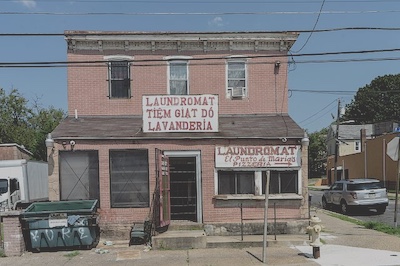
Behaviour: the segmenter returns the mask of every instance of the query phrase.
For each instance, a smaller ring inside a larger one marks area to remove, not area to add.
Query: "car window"
[[[347,186],[348,190],[355,191],[362,190],[379,189],[384,188],[383,184],[380,182],[373,182],[369,183],[365,183],[353,184],[348,184]]]
[[[331,190],[343,190],[343,183],[334,183],[336,184],[332,185]]]

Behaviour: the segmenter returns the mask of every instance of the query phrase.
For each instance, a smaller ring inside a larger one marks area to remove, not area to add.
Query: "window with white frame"
[[[270,183],[269,187],[270,189],[269,193],[271,194],[294,193],[298,194],[299,191],[298,186],[298,171],[270,171]],[[268,172],[264,171],[262,173],[262,193],[265,194],[266,181],[266,177],[267,173]]]
[[[188,62],[186,61],[179,60],[175,61],[171,60],[170,62],[169,60],[169,76],[168,74],[169,80],[169,94],[172,95],[188,95],[189,93],[188,72]]]
[[[218,195],[235,194],[247,194],[260,195],[265,194],[266,180],[267,171],[243,171],[217,170],[218,186]],[[270,170],[270,194],[299,194],[299,170],[291,170]]]
[[[255,185],[254,172],[248,171],[250,172],[244,171],[218,171],[218,194],[255,194]]]
[[[109,58],[111,59],[108,63],[108,72],[109,94],[109,98],[131,98],[130,73],[130,61],[125,59],[125,60]]]
[[[242,59],[237,59],[233,60],[228,60],[227,63],[227,89],[230,94],[231,97],[242,97],[246,95],[247,93],[247,72],[246,61]]]
[[[355,141],[354,144],[354,150],[357,151],[361,151],[360,141]]]

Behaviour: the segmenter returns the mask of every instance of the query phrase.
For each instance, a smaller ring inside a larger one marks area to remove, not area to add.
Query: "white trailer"
[[[44,162],[40,162],[27,160],[2,160],[0,163],[0,211],[14,210],[21,206],[26,206],[32,202],[48,200],[48,164]]]

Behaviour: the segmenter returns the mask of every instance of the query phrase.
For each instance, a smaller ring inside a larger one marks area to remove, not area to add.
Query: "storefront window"
[[[111,194],[111,207],[149,207],[149,179],[148,150],[110,150],[110,172]]]
[[[270,182],[270,187],[269,185],[270,190],[269,192],[270,194],[293,193],[298,193],[298,171],[271,171]],[[266,171],[263,171],[262,174],[262,193],[265,194],[266,178]]]
[[[254,194],[255,192],[254,172],[234,171],[218,171],[218,188],[219,194]]]

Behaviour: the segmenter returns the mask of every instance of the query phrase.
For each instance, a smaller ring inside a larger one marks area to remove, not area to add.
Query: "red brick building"
[[[288,51],[299,35],[291,32],[154,32],[112,32],[66,31],[65,36],[68,46],[68,117],[51,133],[56,145],[49,151],[49,162],[54,166],[49,180],[51,200],[99,199],[100,225],[106,230],[144,220],[148,216],[154,218],[157,225],[162,226],[174,220],[186,220],[205,224],[240,223],[240,203],[246,219],[263,221],[263,207],[267,175],[270,175],[270,206],[275,203],[278,221],[300,221],[308,217],[307,164],[307,147],[302,145],[304,131],[288,116],[288,91],[287,87]],[[273,208],[269,209],[269,217],[273,219]]]

